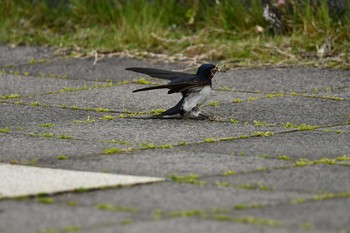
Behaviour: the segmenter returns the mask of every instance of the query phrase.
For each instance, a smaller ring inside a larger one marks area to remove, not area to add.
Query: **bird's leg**
[[[198,108],[200,107],[195,107],[191,110],[190,115],[196,119],[209,119],[210,117],[210,115],[204,112],[204,113]]]
[[[211,114],[208,113],[202,110],[199,112],[199,114],[200,116],[205,117],[211,117]]]

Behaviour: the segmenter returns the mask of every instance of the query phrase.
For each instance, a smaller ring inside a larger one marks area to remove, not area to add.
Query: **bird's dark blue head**
[[[203,78],[211,80],[214,76],[215,72],[218,70],[216,66],[212,64],[202,64],[198,69],[196,75],[197,76],[201,78]]]

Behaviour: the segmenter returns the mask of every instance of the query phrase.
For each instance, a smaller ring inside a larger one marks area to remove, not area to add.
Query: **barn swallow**
[[[157,89],[169,89],[168,94],[177,93],[181,93],[182,97],[180,101],[173,107],[156,116],[158,117],[169,116],[178,114],[183,117],[184,116],[192,116],[197,117],[201,115],[201,112],[199,108],[206,100],[209,96],[212,88],[212,84],[211,80],[218,69],[215,65],[211,64],[203,64],[197,70],[196,74],[193,74],[156,69],[150,68],[141,68],[135,67],[125,68],[127,70],[148,75],[148,76],[156,78],[170,80],[169,84],[148,87],[135,90],[133,92],[145,91]]]

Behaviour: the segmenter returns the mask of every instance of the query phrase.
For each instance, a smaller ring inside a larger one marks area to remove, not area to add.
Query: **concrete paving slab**
[[[349,134],[350,132],[350,124],[346,125],[338,126],[323,128],[319,129],[315,129],[318,131],[327,132],[327,133],[340,134]]]
[[[280,98],[264,99],[248,102],[225,104],[217,106],[215,110],[216,114],[237,119],[244,122],[244,121],[253,122],[254,120],[266,122],[273,124],[276,123],[279,125],[289,122],[295,124],[306,124],[319,126],[340,125],[347,124],[349,119],[350,107],[350,101],[329,100],[300,97],[278,97]]]
[[[62,93],[51,95],[40,96],[22,99],[24,103],[38,102],[41,104],[46,104],[52,106],[60,106],[65,105],[69,107],[74,106],[82,109],[91,108],[106,108],[121,113],[127,110],[135,112],[146,111],[163,108],[162,109],[173,107],[181,98],[179,94],[168,95],[166,90],[153,92],[142,92],[133,94],[132,91],[146,86],[144,85],[121,85],[111,87],[91,90],[87,91],[69,92]]]
[[[277,158],[283,155],[287,156],[291,159],[296,159],[305,158],[311,160],[317,160],[325,157],[328,158],[335,158],[344,155],[348,155],[350,150],[349,139],[349,133],[344,133],[324,132],[320,130],[315,131],[301,131],[279,134],[269,137],[257,137],[246,139],[239,139],[231,141],[223,142],[210,143],[198,145],[191,145],[187,147],[187,150],[191,151],[211,153],[216,153],[229,154],[239,156],[260,156]]]
[[[319,165],[300,167],[292,167],[299,158],[320,162],[323,157],[330,159],[349,155],[349,125],[350,113],[348,90],[350,86],[350,70],[332,70],[302,67],[242,69],[235,69],[216,75],[213,84],[215,90],[204,108],[209,113],[223,116],[227,121],[171,120],[154,120],[117,118],[126,109],[132,112],[148,111],[159,108],[165,109],[174,105],[179,100],[178,96],[165,94],[167,90],[132,94],[132,90],[146,86],[135,83],[117,86],[116,82],[126,80],[130,81],[149,77],[125,71],[126,67],[137,66],[167,69],[184,69],[184,64],[169,64],[123,58],[101,59],[93,66],[94,59],[76,59],[48,56],[35,48],[20,48],[13,53],[0,46],[0,66],[2,83],[0,95],[9,94],[32,95],[25,98],[1,99],[0,118],[0,161],[54,168],[136,175],[164,177],[173,175],[184,176],[197,173],[199,185],[172,181],[112,189],[78,193],[70,192],[43,198],[52,198],[52,206],[37,203],[41,197],[29,198],[25,201],[3,199],[0,203],[0,232],[4,229],[16,232],[68,231],[67,226],[77,225],[81,232],[147,231],[151,232],[178,231],[193,232],[197,230],[225,232],[235,230],[246,232],[297,232],[308,230],[316,232],[343,232],[347,227],[347,198],[313,201],[319,191],[328,192],[347,192],[350,186],[347,182],[349,163],[337,160],[337,165]],[[171,218],[170,212],[209,211],[214,209],[227,211],[228,217],[241,217],[254,216],[245,224],[195,217]],[[97,205],[102,203],[139,209],[135,213],[96,209]],[[148,149],[103,155],[104,149],[114,147],[125,149],[143,146]],[[305,132],[282,126],[288,122],[298,125],[307,124],[322,127]],[[255,223],[258,219],[280,221],[284,226],[277,228]],[[271,131],[267,137],[245,137],[258,132]],[[63,87],[71,87],[75,90],[45,95]],[[157,210],[166,213],[160,220],[154,221],[154,214]],[[240,211],[233,206],[263,204]],[[109,108],[111,112],[95,112],[93,108]],[[109,121],[100,120],[105,115],[112,115],[117,117]],[[291,205],[290,200],[303,200],[307,203]],[[231,136],[242,137],[227,141],[217,140]],[[76,90],[84,84],[94,86],[85,90]],[[238,119],[238,124],[230,123],[229,118]],[[224,187],[226,183],[232,182],[233,187]],[[61,161],[57,155],[67,155]],[[153,144],[164,148],[152,149]],[[323,228],[322,221],[330,226]],[[338,101],[334,96],[345,98]],[[281,92],[281,95],[266,95]],[[75,208],[67,203],[75,203]]]
[[[220,187],[215,185],[198,185],[182,183],[164,182],[147,185],[140,185],[117,189],[80,193],[69,193],[60,195],[55,197],[55,202],[60,203],[66,203],[72,200],[80,205],[93,207],[100,203],[106,203],[117,206],[123,206],[140,209],[144,214],[143,219],[153,219],[152,213],[157,209],[164,211],[164,218],[169,212],[176,211],[185,211],[198,210],[209,211],[213,209],[224,209],[229,211],[234,210],[234,206],[244,203],[252,203],[269,204],[284,203],[293,198],[311,198],[312,195],[303,193],[283,192],[272,192]],[[142,215],[135,219],[141,219]]]
[[[284,205],[259,209],[251,209],[247,211],[244,211],[245,214],[257,217],[261,217],[270,218],[283,221],[287,229],[294,230],[294,232],[303,232],[307,231],[318,232],[347,232],[350,227],[350,217],[348,214],[344,214],[350,209],[350,198],[338,198],[327,200],[306,202],[304,203],[292,205]]]
[[[69,135],[75,138],[92,141],[118,139],[126,142],[130,145],[141,145],[145,143],[150,143],[161,146],[169,144],[176,145],[181,142],[190,143],[205,142],[205,140],[216,139],[230,137],[238,137],[242,135],[251,135],[256,131],[265,131],[284,132],[289,130],[278,127],[256,127],[251,125],[235,124],[228,122],[217,122],[186,119],[173,119],[169,120],[165,119],[117,119],[109,121],[100,120],[90,124],[78,124],[71,122],[47,129],[42,127],[30,130],[35,133],[52,133],[56,135]]]
[[[146,86],[147,85],[134,84],[118,85],[110,87],[102,87],[105,84],[101,82],[86,82],[82,85],[94,86],[93,85],[101,86],[102,88],[96,88],[85,91],[77,91],[71,92],[67,91],[50,95],[36,96],[20,99],[24,103],[28,104],[35,102],[52,106],[60,106],[65,105],[69,107],[74,106],[84,109],[88,107],[93,108],[108,108],[113,111],[121,112],[128,110],[133,112],[148,111],[156,109],[167,109],[174,106],[181,98],[181,94],[174,94],[168,95],[166,90],[161,90],[145,92],[132,93],[132,91]],[[231,103],[235,100],[243,101],[262,97],[260,94],[231,92],[223,91],[213,91],[212,94],[204,106],[206,106],[206,110],[215,113],[215,108],[209,104],[212,102],[217,102],[214,104]],[[45,82],[40,85],[41,86],[50,86],[50,84]],[[69,85],[71,81],[73,85],[76,80],[71,80],[66,84]],[[16,93],[16,87],[12,90],[12,93]],[[62,85],[64,81],[60,81],[61,85]],[[19,101],[17,99],[12,101]]]
[[[138,175],[144,175],[162,177],[174,175],[183,175],[196,174],[200,176],[205,176],[222,175],[226,172],[246,172],[255,171],[261,169],[290,166],[294,163],[290,161],[274,160],[270,160],[261,158],[249,157],[241,157],[222,154],[191,151],[185,148],[177,150],[159,149],[143,151],[106,156],[87,156],[82,159],[73,157],[67,160],[59,160],[52,158],[39,159],[37,166],[71,169],[76,170],[103,171],[111,173]]]
[[[304,92],[311,93],[317,90],[329,88],[349,86],[350,82],[350,70],[335,70],[315,68],[297,67],[276,68],[270,67],[264,68],[243,68],[235,69],[222,73],[216,74],[217,86],[224,86],[234,90],[239,90],[270,93],[271,92]]]
[[[350,190],[350,182],[347,178],[350,174],[350,170],[348,166],[328,165],[315,165],[311,166],[297,167],[282,169],[272,169],[267,172],[246,174],[240,174],[229,176],[212,177],[204,179],[211,183],[214,183],[218,181],[223,182],[227,182],[230,184],[235,185],[250,184],[255,187],[259,187],[259,185],[263,185],[274,191],[294,192],[303,193],[330,193],[345,192]]]
[[[9,128],[12,130],[18,129],[18,127],[23,128],[19,131],[25,130],[27,126],[28,127],[51,128],[49,127],[43,127],[42,124],[49,123],[54,127],[59,124],[69,122],[76,120],[87,120],[88,117],[99,119],[108,113],[101,113],[93,111],[77,110],[68,109],[51,107],[35,106],[31,106],[18,104],[4,103],[0,103],[1,108],[0,115],[0,128]]]
[[[115,81],[139,79],[139,78],[147,76],[124,70],[128,67],[151,67],[160,69],[171,70],[183,69],[186,68],[184,65],[178,64],[156,63],[150,61],[116,57],[111,57],[113,58],[99,60],[94,66],[94,58],[82,59],[67,58],[48,63],[43,63],[23,65],[17,66],[16,69],[22,72],[28,72],[32,75],[38,75],[39,73],[50,74],[63,75],[68,77],[68,79],[74,79],[96,81],[105,81],[110,80]]]
[[[68,80],[55,78],[43,77],[37,77],[20,75],[0,74],[1,83],[0,90],[0,96],[4,96],[12,94],[17,94],[22,96],[31,95],[35,95],[48,94],[51,92],[63,91],[71,89],[71,90],[75,90],[83,88],[85,89],[92,86],[97,85],[96,82],[92,82],[81,80]],[[22,98],[16,98],[16,101],[20,101]]]
[[[25,64],[30,63],[30,61],[34,58],[35,60],[42,59],[51,59],[52,57],[52,53],[49,49],[41,47],[23,46],[17,46],[13,48],[9,46],[4,44],[0,44],[0,67],[9,66],[9,65],[13,65],[17,66],[21,64]]]
[[[74,171],[58,169],[43,168],[6,164],[0,164],[0,172],[7,175],[0,180],[0,198],[6,198],[31,195],[36,195],[44,193],[50,194],[60,192],[71,191],[79,189],[88,189],[110,187],[121,185],[130,185],[163,181],[162,178],[129,176],[112,174],[81,171]]]
[[[95,208],[73,207],[66,204],[64,205],[56,205],[55,203],[49,204],[42,204],[41,198],[37,200],[29,201],[22,201],[4,200],[0,202],[1,216],[0,232],[32,233],[35,232],[62,232],[77,231],[85,227],[89,228],[92,230],[100,227],[109,226],[114,223],[120,223],[123,219],[127,219],[130,217],[130,213],[124,212],[116,212],[100,211]]]
[[[269,227],[249,225],[242,224],[231,222],[218,221],[204,220],[200,220],[196,218],[192,219],[181,218],[179,219],[168,219],[157,221],[150,221],[137,223],[124,226],[120,228],[120,232],[136,233],[141,232],[148,232],[161,233],[165,232],[169,233],[184,232],[192,232],[215,233],[237,232],[244,233],[256,232],[265,233],[282,233],[291,232],[286,229],[282,228],[277,228],[277,229]],[[99,229],[99,232],[104,233],[115,232],[115,227],[107,227]]]
[[[111,145],[104,143],[79,140],[62,139],[58,139],[56,135],[51,138],[44,136],[41,137],[37,136],[26,136],[18,134],[0,134],[0,141],[1,145],[0,150],[0,162],[7,162],[36,165],[41,159],[50,159],[59,160],[58,156],[65,156],[64,158],[82,157],[91,155],[94,156],[102,153],[105,148],[116,146],[115,144]],[[118,145],[118,147],[123,147],[123,145]]]
[[[318,91],[313,93],[314,96],[318,96],[326,98],[331,98],[336,97],[334,98],[338,97],[349,101],[350,99],[350,88],[348,85],[347,87],[335,88],[337,89],[329,90],[324,90]]]

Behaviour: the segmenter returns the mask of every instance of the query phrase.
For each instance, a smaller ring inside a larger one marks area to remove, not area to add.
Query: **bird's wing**
[[[187,82],[171,84],[160,85],[158,86],[153,86],[139,89],[132,91],[135,92],[144,91],[158,89],[166,89],[164,88],[170,89],[168,92],[168,94],[176,93],[177,92],[181,92],[188,89],[201,86],[210,85],[210,81],[194,81],[192,82]]]
[[[177,72],[164,70],[149,68],[130,67],[125,69],[127,70],[139,73],[145,74],[152,77],[162,79],[172,80],[180,78],[188,79],[189,80],[194,78],[195,76],[194,74],[190,74],[181,72]]]

